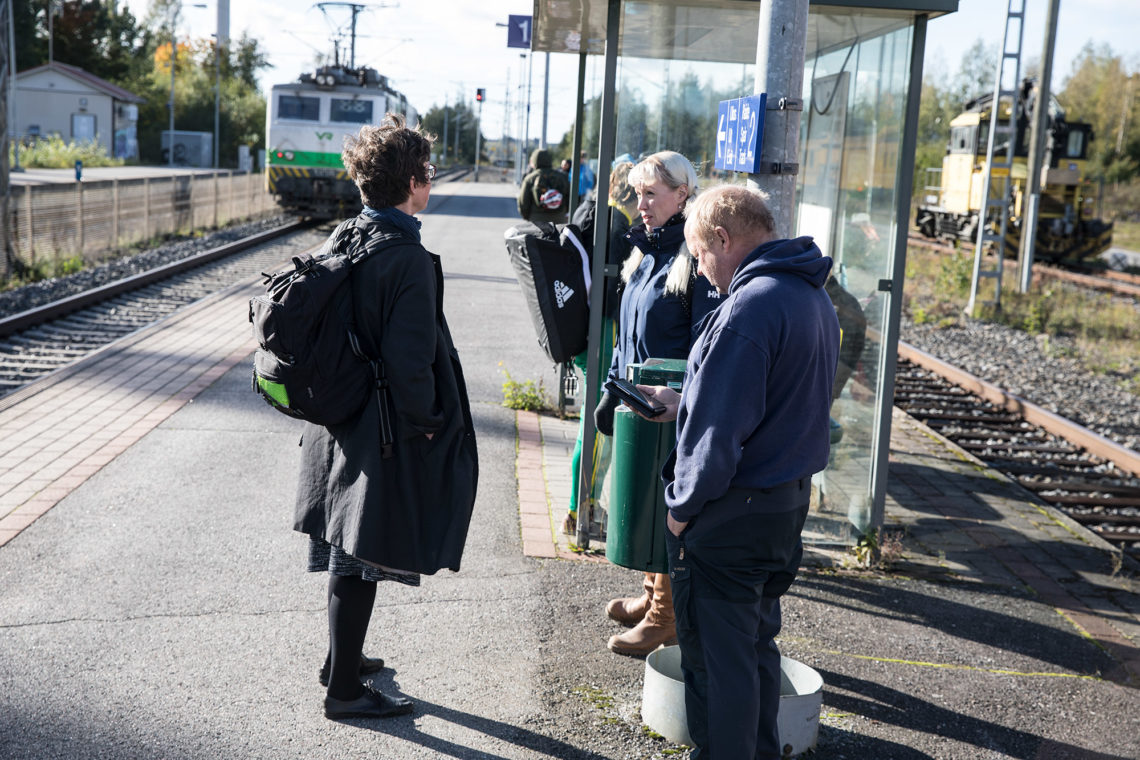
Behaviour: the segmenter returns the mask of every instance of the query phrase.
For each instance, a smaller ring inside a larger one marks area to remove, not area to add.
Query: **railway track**
[[[1140,275],[1109,270],[1094,273],[1089,267],[1081,267],[1080,271],[1037,262],[1033,266],[1034,275],[1070,282],[1081,286],[1135,298],[1140,298]],[[911,232],[908,236],[908,246],[918,247],[945,253],[955,253],[960,251],[952,245],[939,241],[931,240]],[[1004,262],[1008,276],[1016,276],[1016,262],[1007,258]]]
[[[1140,454],[967,374],[900,341],[894,404],[990,466],[1006,475],[1134,559],[1140,560]]]
[[[0,320],[0,398],[174,312],[184,306],[229,286],[280,266],[296,253],[295,235],[311,225],[294,222],[113,283]]]

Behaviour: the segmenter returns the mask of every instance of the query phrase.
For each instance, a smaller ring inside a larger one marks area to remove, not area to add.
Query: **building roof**
[[[116,100],[133,103],[143,103],[145,99],[134,94],[78,67],[68,64],[57,62],[53,62],[22,71],[17,73],[17,80],[26,76],[46,71],[54,71],[64,75],[106,94]]]

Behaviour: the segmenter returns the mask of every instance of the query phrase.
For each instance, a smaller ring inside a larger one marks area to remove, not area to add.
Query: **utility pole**
[[[447,148],[448,140],[448,130],[450,118],[450,113],[449,102],[445,99],[444,116],[444,130],[442,142],[442,150],[441,163],[446,163]]]
[[[176,44],[176,23],[182,0],[178,0],[171,5],[172,9],[170,29],[170,42],[171,46],[170,57],[170,96],[168,105],[169,109],[168,165],[170,169],[174,169],[175,92]]]
[[[478,88],[476,98],[478,105],[476,128],[475,167],[474,168],[474,181],[478,182],[479,176],[481,145],[481,119],[483,104],[485,97],[485,88]]]
[[[1047,13],[1040,80],[1037,85],[1029,149],[1026,186],[1027,200],[1023,217],[1019,246],[1019,293],[1027,293],[1031,284],[1042,181],[1041,164],[1046,155],[1045,142],[1048,132],[1048,126],[1051,77],[1057,28],[1057,17],[1060,0],[1050,0]],[[997,103],[993,108],[996,114]]]
[[[531,89],[533,66],[533,50],[527,53],[528,59],[527,84],[526,93],[524,140],[524,154],[529,155],[529,125],[531,105]]]
[[[0,123],[3,127],[3,136],[0,140],[0,203],[0,246],[4,255],[0,259],[0,279],[6,279],[10,276],[11,260],[10,241],[8,228],[10,195],[8,153],[10,126],[8,109],[11,103],[8,85],[15,76],[9,65],[9,44],[11,39],[6,28],[1,38],[3,43],[0,47],[4,54],[0,58]],[[8,21],[13,15],[13,0],[0,0],[0,24],[9,25]]]
[[[759,171],[749,176],[749,186],[766,192],[769,196],[768,204],[776,223],[777,237],[792,237],[792,224],[794,217],[794,192],[799,169],[798,150],[800,124],[803,107],[803,79],[807,30],[808,0],[788,0],[784,2],[761,3],[758,36],[755,93],[767,92],[767,104]]]
[[[547,141],[548,109],[549,99],[550,65],[550,52],[545,52],[545,59],[544,88],[543,100],[542,121],[542,129],[540,143],[540,147],[545,150],[548,146]]]
[[[13,0],[7,0],[7,27],[5,31],[7,39],[7,78],[5,93],[7,100],[7,110],[5,128],[5,136],[12,141],[13,163],[10,168],[11,172],[24,172],[20,164],[20,145],[15,98],[15,83],[18,70],[17,65],[14,28],[15,24],[14,14],[15,10]],[[4,149],[5,161],[7,156],[7,148]]]

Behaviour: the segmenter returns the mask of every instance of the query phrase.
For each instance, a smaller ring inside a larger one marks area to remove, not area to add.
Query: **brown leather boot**
[[[609,618],[627,626],[635,626],[643,620],[649,607],[653,592],[655,574],[645,572],[643,582],[644,594],[639,597],[620,598],[612,600],[607,604],[606,613]]]
[[[667,573],[654,574],[653,592],[648,611],[643,620],[637,625],[623,634],[611,637],[608,643],[608,648],[615,653],[634,656],[645,656],[661,646],[674,644],[677,642],[670,580]]]

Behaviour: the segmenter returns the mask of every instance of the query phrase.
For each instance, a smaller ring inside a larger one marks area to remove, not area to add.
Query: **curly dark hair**
[[[342,160],[347,172],[359,189],[363,204],[376,209],[399,205],[410,197],[409,184],[411,178],[422,184],[428,182],[427,167],[435,137],[407,127],[403,115],[388,113],[381,125],[363,125],[356,136],[346,137]]]

